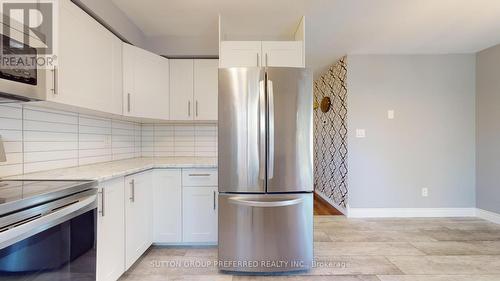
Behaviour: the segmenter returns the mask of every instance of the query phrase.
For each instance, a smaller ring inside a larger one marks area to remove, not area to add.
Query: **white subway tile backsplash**
[[[26,104],[0,105],[0,134],[3,140],[7,158],[7,162],[0,163],[0,177],[18,174],[117,160],[138,157],[181,157],[185,156],[210,157],[217,157],[217,125],[213,124],[143,124],[44,108]]]
[[[7,162],[0,163],[0,177],[18,174],[82,165],[141,156],[141,127],[140,123],[126,122],[63,111],[41,108],[30,105],[2,105],[0,109],[0,131],[7,153]],[[118,154],[113,158],[113,152]],[[113,151],[113,144],[117,150]]]
[[[213,124],[192,124],[194,125],[178,124],[174,125],[170,124],[142,124],[142,156],[169,157],[173,156],[182,157],[186,156],[193,157],[217,157],[217,125]]]

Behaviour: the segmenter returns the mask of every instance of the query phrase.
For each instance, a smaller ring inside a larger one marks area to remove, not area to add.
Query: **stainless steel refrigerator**
[[[312,75],[308,69],[298,68],[270,68],[231,68],[219,69],[218,121],[219,221],[218,249],[219,269],[229,271],[256,272],[270,272],[307,270],[311,267],[313,256],[313,193],[312,116],[313,99],[312,94]]]

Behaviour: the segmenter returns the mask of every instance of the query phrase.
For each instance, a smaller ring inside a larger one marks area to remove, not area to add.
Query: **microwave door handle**
[[[2,232],[0,232],[0,249],[4,248],[11,245],[59,224],[73,218],[90,210],[96,208],[97,204],[97,196],[94,194],[78,201],[75,203],[42,216],[36,219],[27,222]]]
[[[259,82],[259,95],[258,118],[258,131],[259,139],[258,143],[259,155],[259,179],[264,181],[265,177],[265,173],[266,151],[265,146],[266,140],[265,127],[266,115],[265,117],[266,112],[265,107],[265,81],[263,80]]]
[[[268,131],[269,133],[268,140],[269,144],[268,152],[269,150],[268,163],[268,179],[272,179],[274,175],[274,161],[275,157],[274,148],[275,143],[274,118],[274,104],[273,83],[270,79],[267,82],[268,97],[269,119]]]

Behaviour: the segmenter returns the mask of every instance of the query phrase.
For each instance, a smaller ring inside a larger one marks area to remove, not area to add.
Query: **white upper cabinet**
[[[59,1],[59,14],[58,47],[57,59],[59,65],[53,69],[47,79],[48,91],[47,99],[53,102],[116,114],[122,114],[121,103],[121,86],[122,82],[121,41],[109,31],[74,4],[67,0]]]
[[[169,120],[169,60],[158,55],[149,52],[140,48],[124,43],[123,46],[123,109],[124,115],[138,117],[160,119]]]
[[[284,67],[305,67],[303,61],[302,41],[262,41],[262,50],[263,66]]]
[[[193,77],[194,73],[193,68],[193,59],[170,59],[170,97],[171,105],[170,103],[171,120],[193,120],[194,113],[193,94]]]
[[[278,67],[304,67],[303,50],[303,45],[302,41],[224,41],[220,43],[220,62],[219,67],[257,67],[261,66]]]
[[[170,120],[184,121],[189,120],[212,121],[217,120],[218,88],[218,61],[215,59],[170,59]]]
[[[220,68],[233,67],[258,67],[263,65],[261,64],[262,54],[261,41],[224,41],[220,43],[220,55],[219,66]]]
[[[218,60],[214,59],[195,59],[194,62],[194,115],[194,120],[217,120],[218,116]]]

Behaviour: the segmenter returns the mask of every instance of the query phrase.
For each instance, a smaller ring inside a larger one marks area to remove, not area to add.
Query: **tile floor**
[[[500,281],[500,225],[475,218],[438,218],[426,219],[422,218],[402,219],[350,219],[340,216],[315,216],[315,258],[319,266],[306,273],[290,276],[277,275],[271,276],[260,276],[230,275],[219,273],[215,266],[204,266],[207,262],[217,260],[217,247],[153,247],[120,279],[130,281],[188,280],[193,281],[242,281],[251,280],[324,281],[328,280],[347,281]],[[186,261],[195,261],[200,264],[205,263],[200,267],[179,267],[167,265],[173,261],[182,264]]]

